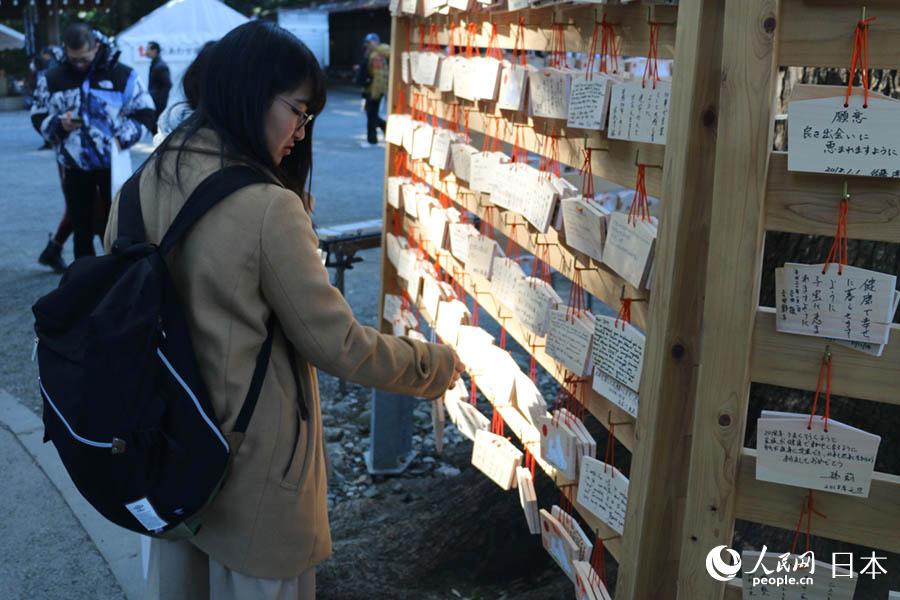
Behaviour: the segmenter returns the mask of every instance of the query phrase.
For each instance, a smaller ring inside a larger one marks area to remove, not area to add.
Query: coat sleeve
[[[260,261],[262,293],[272,307],[282,327],[298,352],[313,365],[324,371],[362,385],[376,387],[399,393],[434,398],[445,392],[453,373],[453,353],[448,346],[420,342],[409,338],[386,335],[358,323],[340,292],[330,284],[328,273],[317,253],[318,244],[311,221],[299,198],[291,192],[281,189],[268,206],[262,223]]]
[[[156,115],[154,102],[135,71],[131,70],[123,95],[122,109],[113,124],[113,132],[120,148],[125,149],[129,148],[138,142],[143,135],[144,127],[151,130],[155,127]]]
[[[59,112],[53,110],[46,76],[39,76],[33,96],[33,103],[30,114],[33,127],[50,143],[57,144],[61,143],[66,134],[61,125]]]

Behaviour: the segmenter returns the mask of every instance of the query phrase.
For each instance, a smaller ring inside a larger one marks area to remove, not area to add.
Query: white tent
[[[25,35],[0,23],[0,50],[20,49],[25,46]]]
[[[117,35],[115,41],[121,50],[121,62],[135,68],[145,84],[148,82],[150,60],[146,55],[147,44],[152,41],[158,42],[162,49],[162,57],[170,67],[173,85],[170,101],[182,96],[180,85],[181,76],[205,43],[219,39],[234,28],[250,20],[218,0],[171,0],[162,6],[144,17],[132,26]]]

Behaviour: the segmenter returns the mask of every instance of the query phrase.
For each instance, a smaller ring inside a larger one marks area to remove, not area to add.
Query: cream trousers
[[[187,541],[171,541],[151,539],[148,579],[145,592],[144,600],[315,600],[315,568],[310,568],[298,577],[283,579],[267,579],[246,576],[229,569],[211,558]]]

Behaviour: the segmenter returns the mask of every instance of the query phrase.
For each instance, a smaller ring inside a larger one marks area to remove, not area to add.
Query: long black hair
[[[299,194],[309,185],[311,179],[313,122],[306,124],[306,137],[295,145],[293,152],[276,165],[268,149],[265,136],[265,115],[278,95],[306,84],[311,93],[307,108],[309,114],[317,116],[325,106],[326,96],[324,76],[316,58],[306,45],[291,33],[271,22],[253,21],[235,28],[210,48],[196,109],[155,151],[160,154],[177,149],[175,173],[177,179],[181,157],[193,136],[202,128],[212,129],[218,134],[221,144],[218,154],[222,161],[236,159],[275,174],[283,185]],[[161,175],[161,161],[157,160],[157,174]]]

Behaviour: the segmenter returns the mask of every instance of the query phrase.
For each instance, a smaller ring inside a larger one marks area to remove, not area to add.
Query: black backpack
[[[209,209],[231,193],[251,184],[272,182],[247,166],[224,167],[206,179],[192,193],[158,246],[147,242],[139,199],[140,171],[125,183],[120,199],[118,237],[109,256],[79,258],[67,269],[58,287],[33,305],[46,441],[52,441],[79,491],[102,515],[122,527],[145,534],[172,539],[189,537],[198,531],[201,510],[212,500],[224,480],[231,454],[236,451],[251,418],[269,362],[275,323],[273,316],[267,324],[267,336],[259,352],[250,387],[232,433],[226,437],[217,424],[206,389],[200,377],[182,306],[163,259]]]

